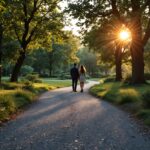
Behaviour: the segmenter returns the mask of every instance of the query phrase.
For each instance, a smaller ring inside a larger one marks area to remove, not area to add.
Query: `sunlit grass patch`
[[[45,83],[49,84],[50,85],[58,88],[63,87],[71,86],[71,80],[64,80],[52,79],[46,78],[42,78],[42,82]]]
[[[128,88],[130,89],[120,89],[118,95],[119,93],[120,98],[118,102],[121,104],[127,103],[136,102],[141,100],[141,97],[138,91],[134,89]]]
[[[34,83],[33,86],[35,89],[41,91],[39,90],[44,91],[46,91],[54,89],[56,89],[56,87],[54,86],[48,85],[50,84],[42,83]]]
[[[143,118],[145,123],[149,125],[150,125],[150,112],[149,114],[150,108],[150,84],[146,84],[138,85],[135,86],[120,82],[113,82],[110,80],[106,80],[108,81],[101,84],[93,86],[90,90],[91,93],[103,99],[118,105],[123,105],[126,109],[131,111],[133,113],[137,114],[142,118]],[[146,117],[143,116],[147,115],[146,116]],[[146,112],[145,110],[146,108]]]
[[[24,81],[16,83],[7,82],[3,82],[1,85],[0,92],[0,121],[4,121],[9,119],[11,115],[15,113],[21,108],[22,108],[35,100],[35,96],[39,93],[54,89],[55,89],[59,87],[63,87],[70,86],[71,84],[71,80],[59,80],[43,79],[44,82],[42,83],[34,83],[30,81]]]
[[[2,121],[8,119],[12,113],[16,112],[19,108],[21,108],[26,105],[30,103],[34,100],[34,96],[36,96],[32,93],[31,92],[20,89],[15,89],[17,90],[10,90],[12,91],[8,90],[9,91],[5,90],[2,90],[3,93],[0,94],[0,121]]]

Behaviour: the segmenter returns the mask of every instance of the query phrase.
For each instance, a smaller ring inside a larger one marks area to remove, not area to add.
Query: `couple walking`
[[[74,63],[74,66],[70,71],[71,76],[72,80],[72,88],[74,92],[77,92],[76,88],[77,90],[77,84],[79,79],[81,91],[82,93],[83,91],[85,80],[85,76],[86,70],[84,66],[82,64],[79,69],[78,71],[77,65],[78,64]]]

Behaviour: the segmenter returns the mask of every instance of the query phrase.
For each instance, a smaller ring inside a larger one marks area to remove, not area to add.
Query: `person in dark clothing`
[[[74,92],[76,92],[78,80],[79,76],[79,72],[77,68],[76,67],[77,66],[75,62],[74,64],[74,66],[72,69],[71,67],[70,73],[72,80],[72,88]]]

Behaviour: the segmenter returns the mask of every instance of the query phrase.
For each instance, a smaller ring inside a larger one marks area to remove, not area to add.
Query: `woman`
[[[81,90],[82,93],[83,91],[85,80],[85,76],[86,70],[84,66],[82,64],[79,71],[79,76],[80,74],[79,78]]]

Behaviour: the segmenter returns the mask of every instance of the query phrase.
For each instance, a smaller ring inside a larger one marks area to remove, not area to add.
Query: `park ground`
[[[134,115],[137,119],[144,123],[145,125],[150,126],[150,100],[149,102],[150,92],[149,88],[150,86],[148,82],[148,84],[138,85],[134,86],[127,83],[119,82],[114,82],[114,79],[109,77],[110,78],[100,78],[102,79],[94,78],[90,79],[94,81],[99,81],[100,83],[90,88],[90,93],[111,103],[115,104],[115,105],[120,107]],[[25,82],[21,81],[18,83],[12,83],[8,82],[8,77],[3,77],[3,82],[0,91],[0,121],[1,125],[2,123],[11,119],[15,117],[18,112],[27,105],[37,100],[38,95],[44,92],[58,88],[67,87],[67,86],[71,86],[71,80],[62,80],[55,78],[42,78],[37,82],[39,83],[34,83],[25,81]]]
[[[9,78],[7,77],[3,77],[3,81],[0,88],[0,124],[3,124],[1,123],[9,120],[15,116],[14,114],[15,114],[19,112],[26,106],[37,100],[37,96],[42,93],[51,90],[55,90],[53,89],[65,87],[72,85],[70,80],[61,80],[48,78],[40,79],[40,83],[35,83],[28,81],[23,82],[13,83],[8,82]]]
[[[92,86],[98,82],[92,81],[87,84],[85,88],[84,93],[79,92],[80,88],[78,86],[77,92],[72,92],[72,89],[69,87],[57,89],[47,92],[43,94],[39,97],[37,102],[31,105],[26,111],[22,113],[15,119],[9,122],[4,126],[0,130],[0,149],[5,150],[27,150],[25,149],[32,150],[84,150],[150,150],[150,138],[148,134],[146,134],[140,130],[140,126],[131,118],[129,114],[114,106],[107,102],[101,100],[89,94],[88,90]]]

